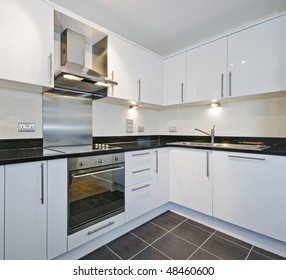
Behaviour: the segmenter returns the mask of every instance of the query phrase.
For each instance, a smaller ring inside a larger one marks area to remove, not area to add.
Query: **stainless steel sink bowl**
[[[166,144],[179,146],[196,147],[215,148],[235,149],[240,150],[249,150],[260,151],[269,148],[269,146],[257,144],[242,144],[224,143],[220,143],[200,142],[188,142],[183,141],[179,142],[175,142],[169,143]]]

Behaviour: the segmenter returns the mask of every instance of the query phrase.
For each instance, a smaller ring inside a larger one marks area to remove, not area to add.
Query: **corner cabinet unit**
[[[53,30],[54,26],[53,21],[54,14],[52,6],[42,1],[36,0],[1,0],[0,11],[0,31],[2,42],[0,45],[0,79],[13,81],[35,85],[49,87],[53,87],[53,60],[54,36]]]
[[[5,259],[50,259],[67,251],[67,162],[65,158],[60,160],[40,161],[28,163],[5,165],[5,255]]]
[[[208,215],[212,215],[212,183],[211,179],[212,161],[212,152],[204,150],[195,150],[180,148],[173,148],[171,152],[171,201],[194,210]]]
[[[0,260],[3,260],[4,258],[4,166],[0,166]]]
[[[217,151],[213,153],[213,215],[217,218],[248,229],[284,242],[286,242],[286,225],[285,221],[286,205],[285,201],[286,193],[286,186],[285,188],[286,176],[285,170],[286,162],[286,158],[281,156],[276,156],[242,153],[220,152]]]

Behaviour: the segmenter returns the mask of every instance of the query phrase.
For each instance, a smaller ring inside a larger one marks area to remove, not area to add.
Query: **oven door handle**
[[[113,168],[100,171],[88,173],[80,174],[78,175],[72,174],[73,179],[74,178],[79,178],[88,176],[93,175],[105,173],[107,173],[112,171],[121,170],[125,168],[123,165],[123,167]]]

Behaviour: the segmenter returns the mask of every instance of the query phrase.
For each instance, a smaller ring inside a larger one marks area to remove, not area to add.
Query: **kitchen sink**
[[[220,143],[200,142],[190,142],[183,141],[179,142],[175,142],[169,143],[166,144],[172,145],[183,146],[192,147],[196,147],[215,148],[236,149],[241,150],[249,150],[260,151],[268,148],[270,147],[266,145],[256,144],[244,144],[224,143]]]

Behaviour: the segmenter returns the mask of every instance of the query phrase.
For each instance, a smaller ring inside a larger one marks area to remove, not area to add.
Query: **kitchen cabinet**
[[[286,82],[285,78],[286,74],[286,55],[285,51],[286,39],[286,16],[282,16],[277,18],[241,31],[231,35],[228,38],[228,60],[229,82],[229,96],[240,96],[279,91],[286,89]]]
[[[255,154],[241,153],[224,152],[214,151],[213,156],[213,215],[217,218],[262,234],[286,242],[286,227],[285,220],[286,206],[285,202],[286,192],[285,184],[286,178],[285,168],[286,164],[286,158],[281,156],[276,156]]]
[[[164,60],[164,81],[165,105],[173,105],[183,103],[186,99],[186,52],[179,54]]]
[[[0,260],[3,260],[4,258],[4,166],[0,166]]]
[[[13,81],[48,87],[53,87],[53,61],[54,35],[53,30],[54,26],[53,21],[54,14],[52,6],[43,1],[35,0],[2,0],[0,8],[0,32],[2,39],[0,46],[0,79]]]
[[[153,104],[158,105],[163,105],[163,59],[160,57],[154,54],[140,48],[137,48],[138,85],[139,88],[138,99],[141,102]]]
[[[187,83],[187,92],[185,102],[193,102],[207,100],[214,100],[226,97],[226,77],[227,55],[227,38],[222,38],[191,50],[187,51],[187,71],[186,75]]]
[[[111,87],[108,94],[108,96],[122,99],[138,101],[138,98],[137,68],[136,62],[137,52],[136,46],[130,43],[116,36],[109,34],[108,37],[108,76],[118,82],[118,85]]]
[[[67,249],[67,178],[67,164],[66,160],[53,160],[49,161],[41,161],[26,163],[13,164],[5,166],[5,259],[45,259],[54,257],[59,254],[64,253]]]
[[[212,152],[198,149],[194,150],[181,148],[173,148],[171,152],[171,201],[181,205],[192,209],[208,215],[212,215],[212,183],[211,179],[212,175],[211,173],[212,165]]]

